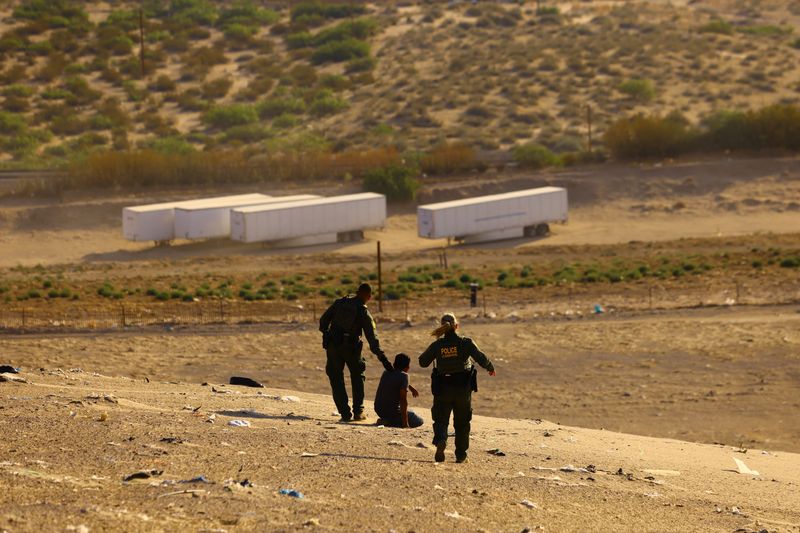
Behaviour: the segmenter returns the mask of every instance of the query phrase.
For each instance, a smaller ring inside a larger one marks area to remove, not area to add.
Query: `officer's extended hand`
[[[496,372],[493,370],[489,371],[488,370],[488,374],[493,377],[496,375]]]
[[[409,389],[411,392],[413,397],[416,398],[419,396],[419,392],[413,386],[409,385]]]

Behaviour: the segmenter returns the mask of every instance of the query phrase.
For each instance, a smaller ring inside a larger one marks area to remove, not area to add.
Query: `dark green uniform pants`
[[[342,345],[328,348],[326,370],[331,386],[333,398],[338,411],[342,417],[348,418],[354,413],[363,413],[365,375],[366,363],[358,346]],[[353,400],[352,413],[348,402],[348,396],[344,380],[344,370],[345,364],[349,370],[351,381]]]
[[[450,385],[444,382],[439,393],[434,396],[432,409],[433,427],[434,432],[433,445],[447,441],[449,420],[451,411],[453,412],[453,421],[455,432],[455,454],[457,459],[466,458],[469,445],[470,423],[472,418],[471,397],[471,388],[462,384]]]

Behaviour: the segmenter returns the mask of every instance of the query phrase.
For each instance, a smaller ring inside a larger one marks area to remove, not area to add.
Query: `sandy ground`
[[[469,464],[454,464],[451,451],[442,465],[433,462],[429,429],[401,430],[378,427],[372,423],[336,424],[328,397],[271,388],[251,389],[230,386],[147,382],[76,371],[46,370],[21,374],[29,383],[2,383],[4,438],[0,444],[0,527],[9,531],[61,530],[82,531],[124,530],[273,531],[523,531],[599,531],[610,526],[622,531],[797,531],[800,526],[800,455],[690,443],[557,425],[553,422],[474,417]],[[124,476],[143,471],[152,473],[150,478],[123,481]],[[736,459],[759,474],[739,474]],[[303,498],[280,494],[281,488],[299,491]],[[250,427],[230,426],[233,420],[247,421]]]
[[[428,422],[418,430],[389,430],[372,424],[336,425],[318,332],[311,319],[257,325],[150,328],[116,331],[4,334],[0,337],[0,362],[20,366],[27,383],[0,382],[0,522],[0,530],[220,530],[523,531],[593,531],[614,528],[625,531],[800,531],[799,469],[800,305],[760,304],[755,293],[770,293],[769,302],[797,300],[798,280],[765,278],[756,272],[742,282],[744,305],[693,307],[712,289],[715,304],[728,300],[736,289],[722,271],[671,294],[678,306],[632,307],[596,316],[587,311],[598,295],[610,296],[611,287],[559,294],[544,303],[506,290],[488,317],[458,301],[414,300],[407,310],[409,322],[391,320],[402,303],[378,323],[382,342],[389,354],[404,351],[416,357],[430,341],[429,330],[445,307],[461,316],[463,333],[474,338],[499,368],[497,378],[482,377],[474,402],[473,446],[469,465],[432,463],[427,371],[414,367],[410,374],[423,395],[410,403]],[[519,264],[547,258],[615,255],[625,247],[639,255],[654,241],[653,254],[674,247],[684,253],[797,247],[800,163],[792,158],[775,160],[682,164],[634,169],[608,168],[529,176],[462,178],[427,184],[420,200],[427,201],[549,184],[567,185],[572,203],[569,222],[545,239],[451,248],[452,259],[479,264]],[[76,279],[88,283],[111,275],[158,279],[171,273],[288,271],[371,264],[377,237],[392,265],[433,262],[440,243],[416,238],[413,210],[394,207],[386,229],[357,244],[294,250],[271,250],[222,242],[180,243],[168,249],[128,243],[120,238],[119,209],[143,199],[111,195],[100,198],[65,197],[61,202],[5,199],[0,202],[0,266],[69,264]],[[223,386],[232,375],[248,375],[268,385],[262,391]],[[374,394],[380,367],[369,355],[367,405]],[[164,473],[146,480],[122,483],[125,474],[154,469]],[[734,456],[762,475],[738,475]],[[304,492],[299,500],[277,493],[283,487]],[[566,465],[594,466],[593,471],[561,472]],[[213,483],[176,483],[202,474]],[[250,421],[251,427],[227,426],[232,418]],[[620,297],[640,288],[621,284]],[[624,243],[615,248],[591,247],[605,243]],[[500,447],[505,457],[486,453]]]

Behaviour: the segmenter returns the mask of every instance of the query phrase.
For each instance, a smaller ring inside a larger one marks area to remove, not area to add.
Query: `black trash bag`
[[[257,388],[264,388],[264,385],[257,381],[250,378],[244,377],[234,376],[230,378],[230,385],[238,385]]]

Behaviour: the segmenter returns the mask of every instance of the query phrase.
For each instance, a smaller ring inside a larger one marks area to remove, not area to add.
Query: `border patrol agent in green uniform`
[[[455,450],[456,462],[461,463],[466,462],[469,445],[470,422],[472,417],[471,398],[472,391],[477,389],[476,372],[472,360],[488,371],[490,377],[495,375],[493,364],[471,339],[457,335],[458,322],[453,314],[448,313],[441,317],[441,326],[431,333],[438,338],[419,357],[420,367],[427,367],[435,360],[435,366],[431,375],[433,400],[432,413],[434,434],[433,443],[436,447],[435,460],[442,463],[445,458],[444,452],[446,448],[450,415],[452,410],[455,433]]]
[[[379,341],[375,333],[375,323],[365,304],[371,299],[371,285],[364,283],[359,286],[356,294],[338,299],[324,312],[320,319],[319,329],[323,334],[323,346],[326,350],[327,356],[326,372],[331,385],[333,398],[342,421],[364,420],[364,387],[366,362],[361,353],[363,346],[361,334],[367,339],[371,352],[375,354],[386,370],[391,371],[393,367],[380,347]],[[349,369],[352,387],[353,407],[351,413],[343,373],[345,365]]]

